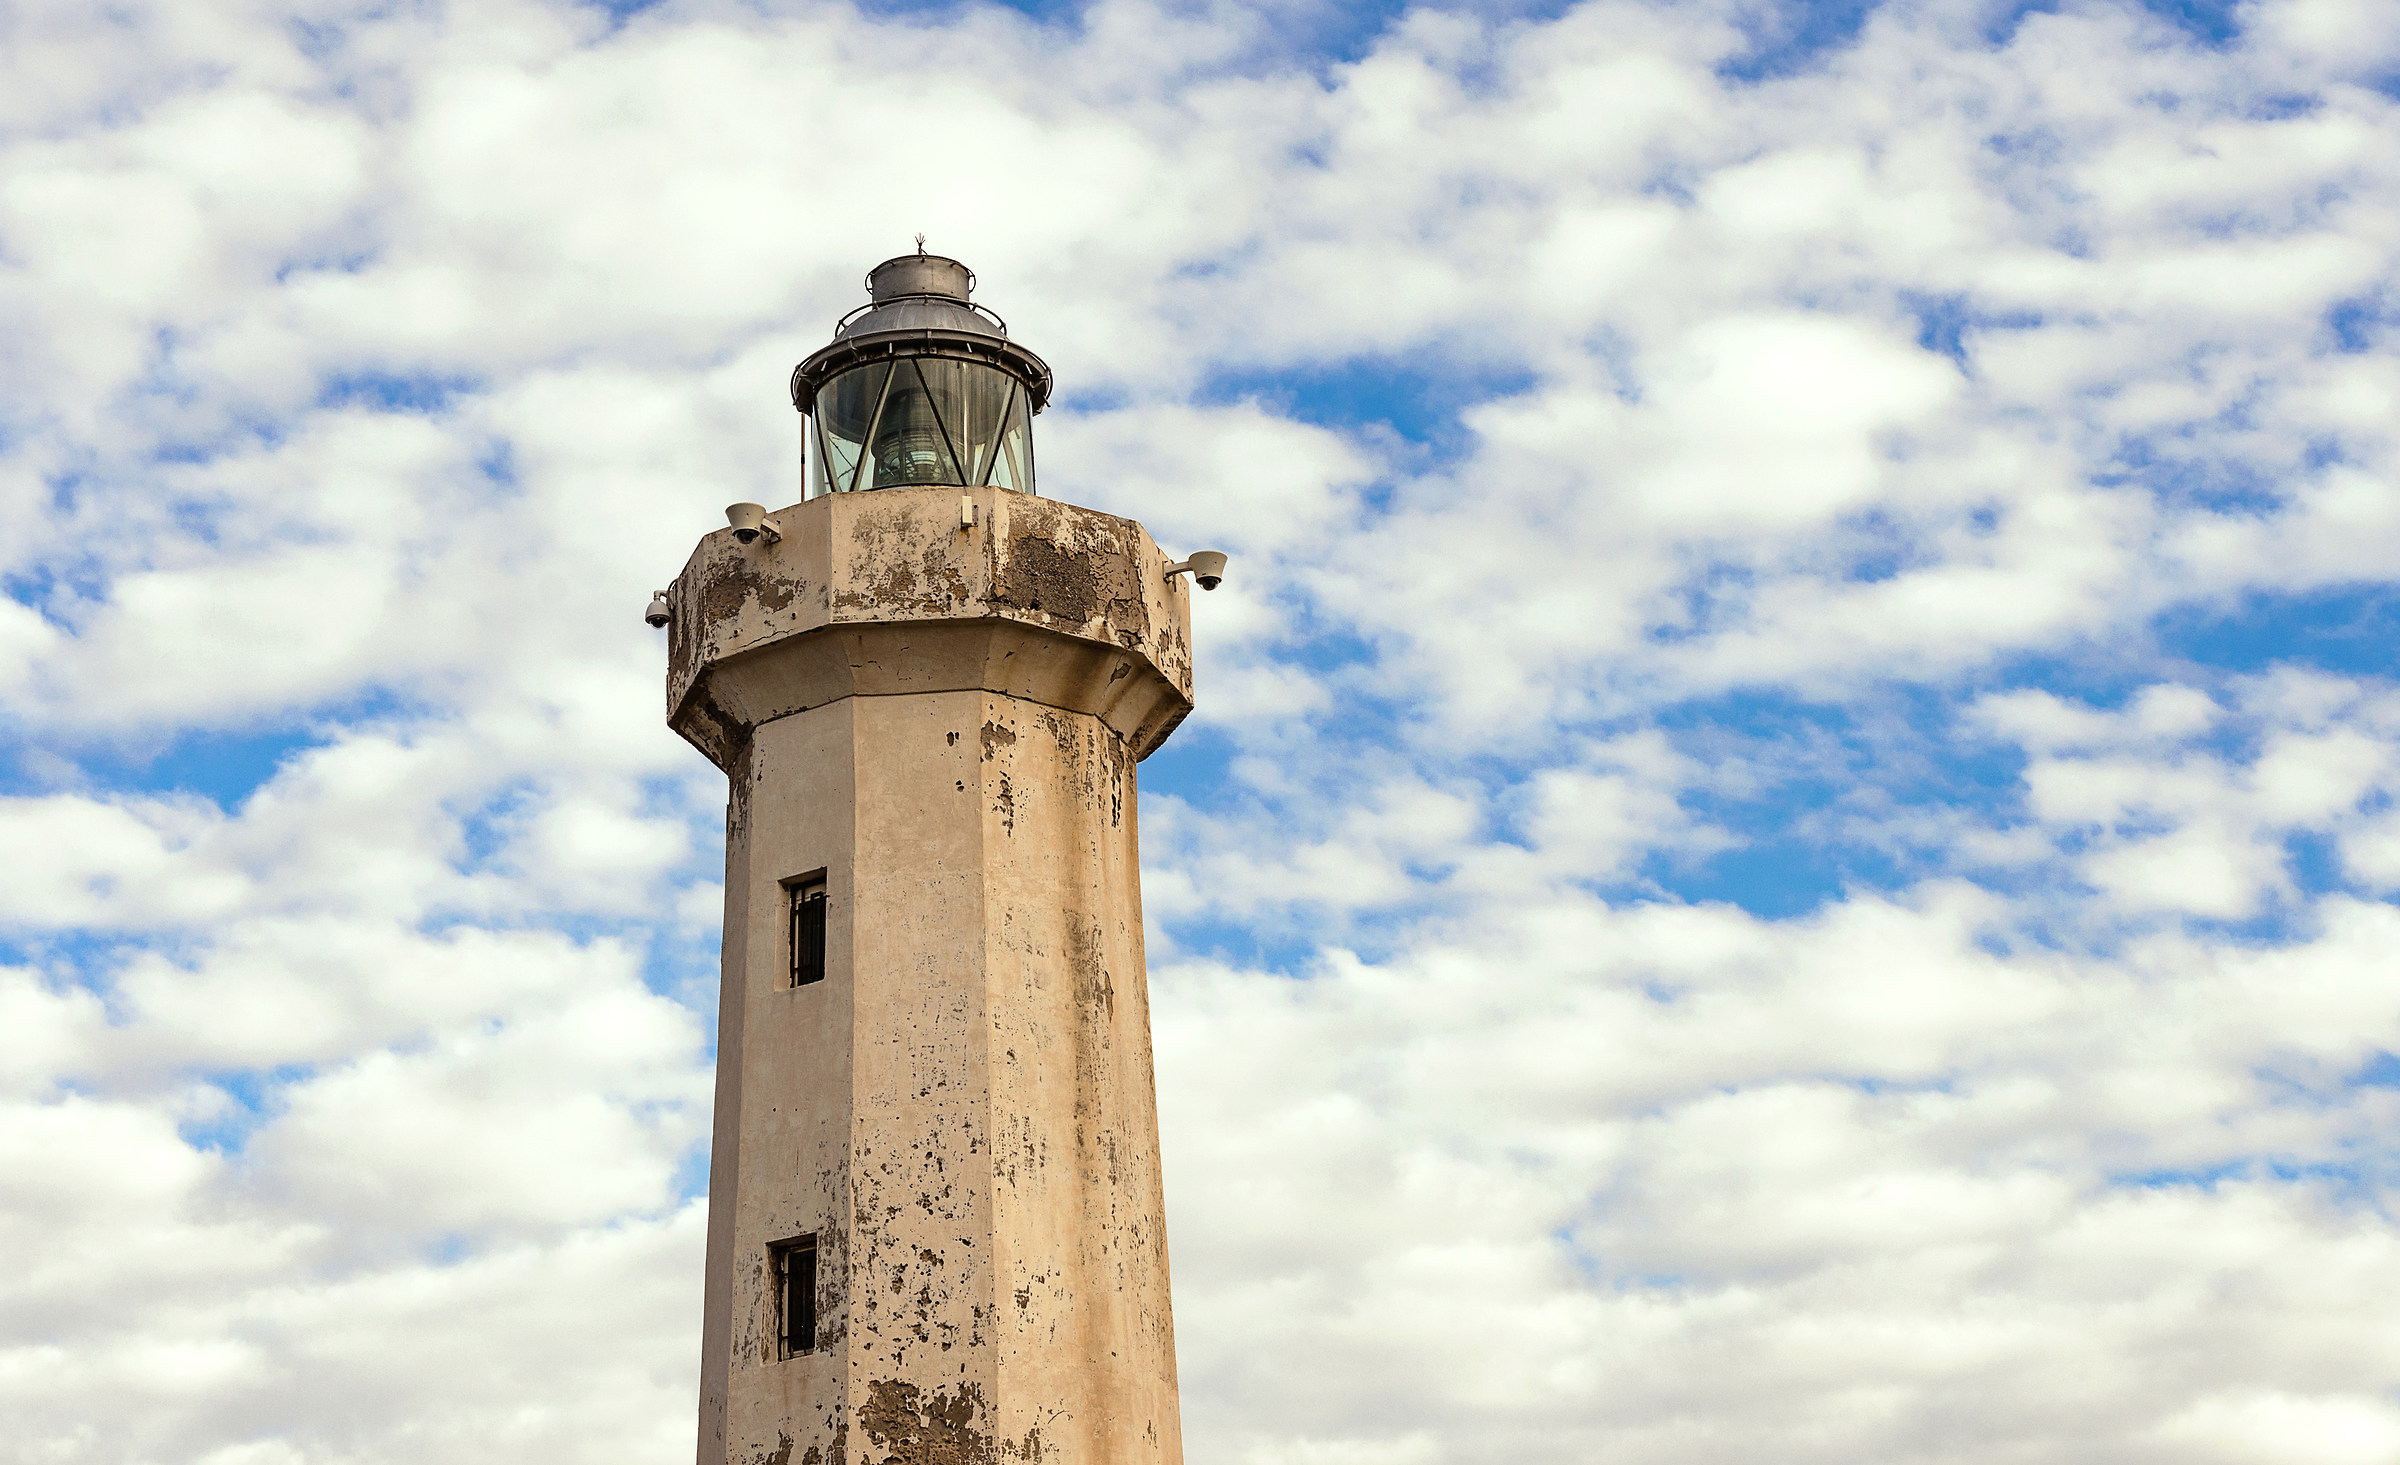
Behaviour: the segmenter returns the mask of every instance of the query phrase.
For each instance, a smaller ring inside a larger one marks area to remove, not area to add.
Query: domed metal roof
[[[804,359],[793,371],[790,390],[796,410],[812,412],[816,392],[831,378],[853,368],[896,357],[929,357],[970,360],[1004,369],[1024,384],[1032,411],[1040,412],[1051,394],[1052,372],[1038,356],[1009,340],[1006,324],[997,314],[968,300],[975,283],[974,273],[955,259],[921,253],[886,260],[868,273],[866,283],[871,300],[838,321],[833,341]]]

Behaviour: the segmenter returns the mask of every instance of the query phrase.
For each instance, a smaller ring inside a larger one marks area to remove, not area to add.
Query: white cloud
[[[2356,1282],[2396,1264],[2388,1234],[2325,1196],[2259,1179],[2127,1189],[2107,1182],[2125,1171],[2211,1167],[2240,1152],[2330,1153],[2388,1119],[2381,1096],[2310,1087],[2331,1109],[2284,1116],[2282,1090],[2252,1070],[2315,1049],[2339,1072],[2400,1019],[2373,966],[2392,914],[2362,911],[2308,951],[2230,964],[2198,979],[2191,946],[2156,951],[2129,981],[2107,963],[1977,951],[1988,903],[1839,915],[1780,929],[1725,911],[1588,912],[1586,940],[1528,950],[1528,919],[1421,942],[1388,967],[1340,964],[1301,984],[1177,966],[1159,975],[1179,1265],[1211,1309],[1185,1351],[1222,1420],[1286,1417],[1308,1432],[1451,1426],[1563,1452],[1630,1437],[1675,1458],[1710,1447],[1652,1433],[1677,1417],[1731,1455],[1769,1447],[1806,1459],[1999,1458],[2046,1447],[2138,1460],[2184,1413],[2271,1378],[2333,1416],[2375,1415],[2385,1353],[2321,1374],[2307,1342],[2314,1329],[2370,1326],[2370,1301],[2340,1302],[2316,1272],[2331,1257]],[[1281,1384],[1265,1358],[1357,1356],[1375,1378],[1343,1408]],[[1967,1421],[1998,1387],[2018,1423],[1987,1436]],[[2308,1324],[2281,1310],[2287,1286],[2304,1289]],[[1562,1228],[1574,1237],[1572,1264],[1546,1241]]]

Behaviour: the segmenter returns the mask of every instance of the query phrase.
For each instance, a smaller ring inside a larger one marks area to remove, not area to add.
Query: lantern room
[[[886,260],[867,274],[869,302],[837,323],[834,340],[797,365],[790,381],[794,407],[808,418],[806,496],[907,486],[994,486],[1030,494],[1035,488],[1030,422],[1050,398],[1052,372],[1038,356],[1011,341],[1002,318],[970,300],[975,275],[957,260],[921,253]]]

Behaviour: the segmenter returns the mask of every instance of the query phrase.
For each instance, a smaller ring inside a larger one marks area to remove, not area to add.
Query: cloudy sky
[[[783,376],[920,230],[1057,370],[1062,394],[1037,425],[1044,493],[1141,518],[1169,549],[1227,548],[1232,578],[1199,606],[1201,710],[1142,772],[1158,1054],[1189,1456],[1230,1465],[2168,1462],[2380,1465],[2400,1459],[2400,110],[2400,9],[2383,0],[1338,5],[1312,0],[1112,0],[1037,5],[373,0],[17,0],[0,15],[0,1461],[69,1465],[679,1461],[692,1446],[723,782],[661,725],[662,644],[639,614],[728,501],[797,499],[800,439]]]

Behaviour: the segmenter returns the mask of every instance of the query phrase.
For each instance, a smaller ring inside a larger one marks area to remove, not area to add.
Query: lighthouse
[[[804,496],[786,508],[736,503],[648,612],[669,630],[668,722],[728,776],[725,909],[700,1396],[698,1465],[1174,1464],[1181,1446],[1139,878],[1135,768],[1192,710],[1191,585],[1214,588],[1224,556],[1172,560],[1136,522],[1039,496],[1031,425],[1052,392],[1052,371],[972,297],[975,276],[957,261],[918,252],[876,266],[862,304],[790,378],[806,435]]]

